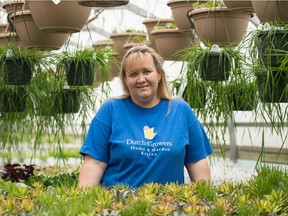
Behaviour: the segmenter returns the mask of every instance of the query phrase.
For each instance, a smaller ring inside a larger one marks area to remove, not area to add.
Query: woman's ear
[[[158,83],[160,83],[162,76],[160,72],[158,72]]]

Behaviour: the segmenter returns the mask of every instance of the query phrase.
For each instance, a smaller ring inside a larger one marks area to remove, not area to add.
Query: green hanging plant
[[[45,57],[45,53],[41,50],[36,48],[27,48],[12,44],[8,44],[7,46],[1,47],[0,52],[0,56],[1,70],[3,74],[3,80],[4,84],[11,85],[25,85],[30,83],[34,72],[41,66],[43,58]]]
[[[59,70],[63,70],[66,75],[67,84],[70,86],[90,86],[95,85],[95,82],[105,83],[108,81],[110,74],[110,70],[108,62],[115,60],[115,53],[110,49],[100,49],[102,50],[94,49],[80,49],[78,50],[66,50],[60,54],[54,56],[58,61],[58,66]],[[98,80],[95,80],[97,76]],[[98,78],[101,77],[101,80]],[[102,74],[95,74],[100,73]]]

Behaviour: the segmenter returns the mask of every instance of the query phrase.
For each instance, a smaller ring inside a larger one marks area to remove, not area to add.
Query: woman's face
[[[127,65],[126,71],[125,82],[130,92],[131,97],[134,102],[139,105],[143,107],[150,107],[154,106],[159,102],[159,98],[157,98],[157,91],[159,83],[161,76],[156,69],[154,63],[153,59],[150,55],[142,55],[138,58],[136,58]]]

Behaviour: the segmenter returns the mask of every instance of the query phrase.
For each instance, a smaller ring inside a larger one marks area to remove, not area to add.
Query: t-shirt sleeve
[[[201,123],[200,123],[192,109],[190,107],[187,111],[187,115],[189,134],[189,142],[186,148],[185,164],[196,162],[204,158],[205,158],[213,152],[210,142],[204,129]]]
[[[85,139],[83,144],[80,150],[80,154],[84,155],[88,155],[98,160],[103,162],[108,163],[109,159],[109,157],[110,141],[109,143],[111,132],[111,108],[110,104],[106,102],[100,108],[93,119],[88,130],[88,132]]]

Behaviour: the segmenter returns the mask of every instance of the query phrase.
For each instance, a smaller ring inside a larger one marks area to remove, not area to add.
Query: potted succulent
[[[152,29],[151,34],[154,38],[156,46],[156,48],[160,55],[166,60],[170,60],[174,61],[179,59],[179,56],[177,56],[177,53],[186,48],[192,46],[190,45],[194,42],[192,37],[191,36],[190,31],[180,31],[175,24],[176,23],[166,23],[165,26],[155,26],[153,30]]]

